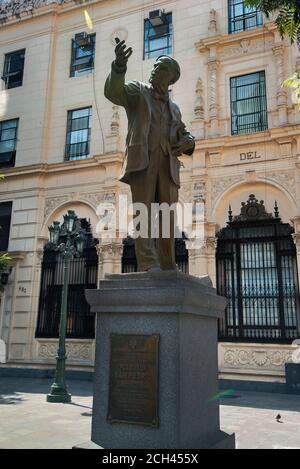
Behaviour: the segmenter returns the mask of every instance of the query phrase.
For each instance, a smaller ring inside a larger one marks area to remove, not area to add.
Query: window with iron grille
[[[72,52],[71,59],[70,76],[75,77],[83,75],[90,73],[94,70],[95,48],[96,34],[84,35],[84,33],[79,33],[81,34],[76,35],[75,39],[72,39]]]
[[[150,20],[146,18],[144,25],[144,60],[160,57],[158,56],[163,55],[168,55],[172,54],[173,46],[172,47],[173,38],[172,13],[167,13],[169,14],[164,14],[164,23],[160,25],[156,26],[152,25]]]
[[[19,120],[16,119],[9,120],[0,122],[0,168],[8,167],[12,167],[15,165],[15,161],[17,138],[18,124]]]
[[[232,34],[262,26],[263,24],[263,17],[261,11],[253,7],[246,7],[243,0],[228,0],[229,18],[229,33]]]
[[[232,135],[246,134],[256,132],[264,131],[268,129],[267,101],[266,92],[266,85],[265,72],[263,71],[236,77],[230,79],[231,93],[231,127]]]
[[[128,273],[137,272],[138,269],[136,256],[135,251],[134,239],[128,236],[123,242],[122,270],[122,273]],[[175,253],[176,263],[179,270],[180,271],[188,274],[189,270],[189,260],[188,251],[186,248],[185,240],[187,239],[183,232],[182,238],[175,239]]]
[[[0,252],[6,252],[8,248],[9,242],[10,229],[11,221],[12,206],[12,202],[2,202],[4,203],[0,203]]]
[[[92,112],[92,108],[88,107],[83,109],[68,111],[67,128],[66,146],[65,155],[65,160],[77,160],[81,159],[88,158],[90,154],[91,121]]]
[[[243,203],[240,215],[233,217],[230,210],[228,226],[220,231],[217,236],[218,240],[216,260],[217,264],[217,281],[218,293],[227,298],[228,302],[225,314],[225,319],[220,321],[220,339],[226,341],[271,342],[284,342],[289,343],[300,337],[299,296],[299,291],[296,252],[296,248],[292,237],[293,229],[290,225],[281,221],[276,203],[274,216],[266,212],[263,201],[259,202],[252,193],[247,203]]]
[[[85,298],[85,289],[93,289],[97,288],[98,257],[95,245],[98,242],[92,238],[90,223],[85,219],[81,219],[81,225],[86,231],[86,247],[82,256],[79,258],[74,257],[71,261],[70,266],[70,277],[68,291],[67,322],[67,337],[82,339],[94,338],[95,319],[95,315],[90,313],[90,307]],[[64,266],[64,262],[61,253],[53,251],[46,246],[44,252],[42,265],[41,284],[39,302],[38,318],[36,330],[36,337],[43,338],[55,338],[59,336],[59,326],[60,322]],[[61,237],[60,242],[66,242],[65,238]]]
[[[4,68],[2,79],[4,80],[5,84],[5,88],[8,89],[14,88],[22,86],[23,82],[23,78],[25,55],[25,49],[14,52],[5,55]]]

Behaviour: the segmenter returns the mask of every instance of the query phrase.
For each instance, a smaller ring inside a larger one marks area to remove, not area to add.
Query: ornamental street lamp
[[[68,214],[64,215],[64,221],[61,226],[59,221],[54,221],[52,226],[49,227],[50,237],[50,241],[45,248],[48,250],[61,251],[64,262],[64,271],[62,297],[61,313],[59,331],[59,345],[56,360],[57,358],[55,377],[50,392],[47,396],[47,402],[64,403],[69,403],[71,400],[71,394],[68,393],[65,376],[66,354],[66,339],[67,317],[68,292],[70,265],[73,256],[80,257],[83,253],[85,245],[85,230],[81,227],[81,223],[74,211],[69,210]],[[60,243],[61,239],[65,240]]]

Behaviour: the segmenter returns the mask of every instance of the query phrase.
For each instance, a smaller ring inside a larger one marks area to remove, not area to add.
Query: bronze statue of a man
[[[149,81],[151,86],[135,81],[125,83],[125,76],[127,69],[127,62],[132,53],[132,49],[127,47],[125,42],[116,38],[115,59],[105,85],[105,95],[112,103],[125,107],[128,119],[128,133],[126,141],[126,150],[122,173],[120,180],[130,185],[132,194],[133,203],[142,203],[148,208],[148,237],[138,237],[135,241],[135,248],[139,271],[176,270],[174,234],[174,213],[171,212],[170,223],[170,236],[166,238],[162,236],[161,229],[157,240],[151,239],[151,204],[155,203],[172,205],[178,202],[178,191],[180,187],[180,181],[179,177],[180,163],[177,157],[183,154],[192,155],[195,147],[195,141],[182,122],[179,108],[169,97],[169,86],[177,82],[180,77],[180,66],[173,58],[163,55],[156,60]]]

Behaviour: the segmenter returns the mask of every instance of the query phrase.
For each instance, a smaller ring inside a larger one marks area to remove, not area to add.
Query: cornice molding
[[[18,166],[13,168],[2,168],[1,172],[6,178],[30,176],[34,175],[39,176],[44,176],[44,175],[69,171],[77,171],[92,168],[101,168],[105,169],[105,167],[114,164],[118,164],[123,162],[123,153],[107,153],[109,154],[99,155],[84,160],[72,161],[63,161],[63,162],[47,164],[47,163],[38,164],[22,166]]]
[[[205,52],[209,52],[211,48],[219,48],[223,47],[236,45],[240,43],[241,41],[261,38],[272,37],[277,30],[277,26],[272,22],[268,23],[265,23],[263,27],[256,28],[252,30],[243,31],[239,33],[211,36],[206,37],[195,43],[195,47],[202,53]]]

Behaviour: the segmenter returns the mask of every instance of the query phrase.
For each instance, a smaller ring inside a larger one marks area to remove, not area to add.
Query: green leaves
[[[4,255],[0,255],[0,273],[5,270],[8,266],[11,259],[8,254],[2,254]]]
[[[268,17],[269,17],[271,13],[278,13],[275,21],[282,36],[288,36],[292,43],[297,41],[300,42],[300,0],[244,0],[246,6],[258,8],[260,10]]]
[[[297,42],[300,46],[300,0],[244,0],[245,5],[249,7],[254,7],[260,9],[268,18],[272,12],[273,13],[277,14],[275,22],[277,24],[281,37],[288,36],[292,43]],[[291,87],[298,102],[298,106],[300,110],[300,70],[284,81],[282,87]]]
[[[285,87],[290,87],[292,88],[296,99],[297,99],[298,103],[298,107],[300,110],[300,70],[296,72],[290,77],[284,81],[282,86]]]

